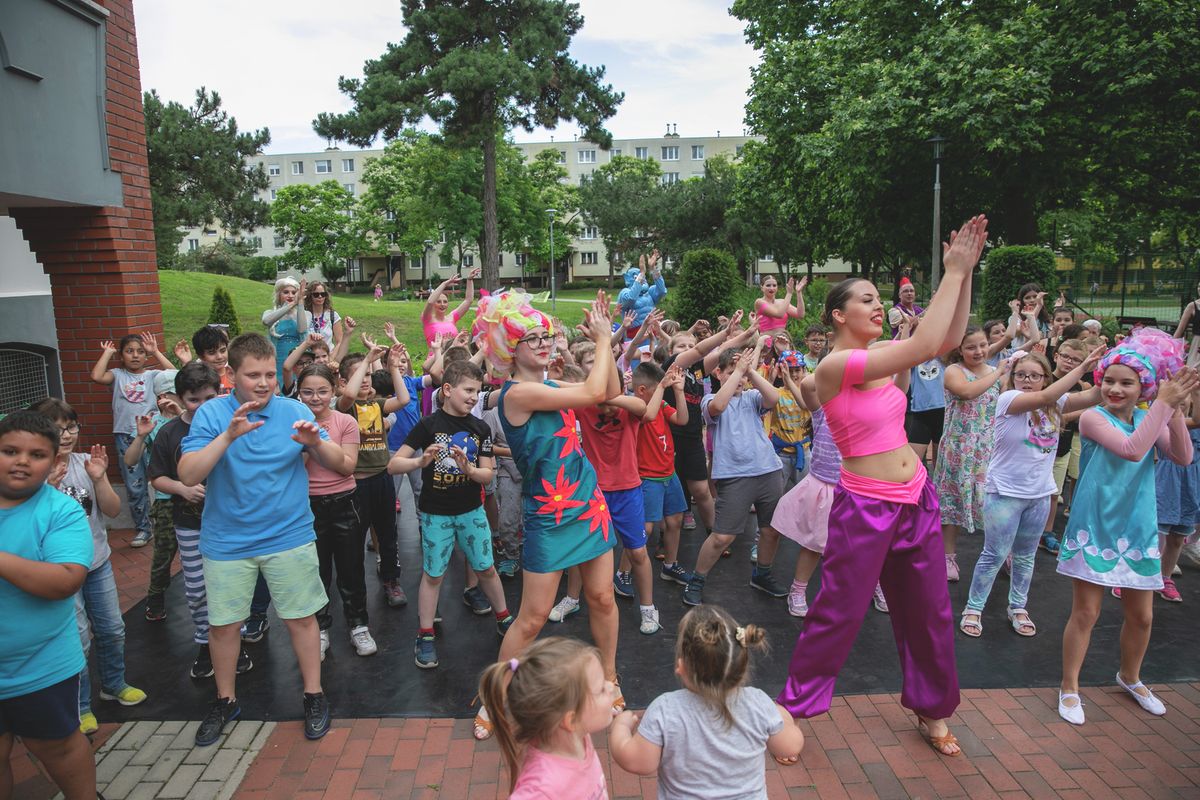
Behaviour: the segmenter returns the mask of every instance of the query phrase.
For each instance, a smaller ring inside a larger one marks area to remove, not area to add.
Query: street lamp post
[[[431,293],[431,280],[429,277],[429,267],[428,256],[433,244],[432,240],[426,239],[428,240],[424,240],[424,248],[422,270],[427,278],[427,291]]]
[[[556,275],[554,255],[554,225],[555,217],[558,213],[557,209],[551,208],[547,208],[546,212],[549,218],[550,250],[550,295],[552,312],[556,314]]]
[[[941,273],[940,199],[940,170],[945,139],[935,135],[926,142],[933,145],[935,171],[933,193],[933,214],[932,237],[931,270],[931,292],[936,291],[940,281]]]

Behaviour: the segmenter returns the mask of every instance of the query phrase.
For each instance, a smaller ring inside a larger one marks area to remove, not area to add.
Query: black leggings
[[[336,566],[336,581],[347,626],[351,629],[367,624],[364,554],[364,537],[365,533],[355,501],[356,490],[349,490],[338,494],[310,496],[310,505],[313,512],[320,578],[328,595]],[[316,615],[321,631],[332,627],[331,600]]]

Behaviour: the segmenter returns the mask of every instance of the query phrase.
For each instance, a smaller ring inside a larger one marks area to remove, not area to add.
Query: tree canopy
[[[278,236],[283,238],[289,249],[279,260],[282,266],[304,272],[319,267],[327,280],[333,281],[345,277],[345,260],[359,256],[369,249],[369,242],[354,211],[356,204],[355,198],[336,181],[328,180],[316,185],[296,184],[281,188],[271,207],[271,222]]]

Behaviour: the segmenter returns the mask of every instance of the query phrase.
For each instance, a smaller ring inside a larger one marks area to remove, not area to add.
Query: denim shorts
[[[440,578],[447,570],[455,545],[459,546],[471,568],[478,572],[492,568],[494,560],[491,542],[491,531],[484,508],[480,506],[470,511],[456,515],[442,515],[420,512],[423,570],[430,578]]]
[[[688,505],[678,476],[673,474],[668,478],[643,478],[641,487],[644,504],[644,522],[649,523],[659,522],[667,517],[682,513],[687,510]]]
[[[319,563],[315,541],[295,548],[262,556],[232,560],[203,559],[203,565],[210,625],[217,626],[243,622],[250,614],[252,600],[260,570],[267,584],[278,615],[281,619],[300,619],[313,615],[327,604],[328,598],[319,575]]]

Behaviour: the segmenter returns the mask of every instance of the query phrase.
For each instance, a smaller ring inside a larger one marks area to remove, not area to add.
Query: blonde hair
[[[1008,375],[1004,379],[1004,390],[1011,390],[1015,388],[1012,376],[1020,364],[1029,360],[1038,365],[1045,375],[1042,389],[1048,387],[1054,380],[1053,370],[1043,354],[1034,352],[1025,354],[1010,364]],[[1034,409],[1029,412],[1033,416],[1041,415],[1051,422],[1061,431],[1062,421],[1056,401],[1042,407]]]
[[[674,320],[667,319],[660,322],[660,327],[664,334],[671,338],[680,331],[680,324]]]
[[[681,662],[688,689],[697,695],[720,715],[728,727],[735,720],[728,706],[729,695],[743,685],[749,674],[749,650],[765,651],[767,647],[765,630],[752,624],[740,628],[728,612],[720,607],[706,604],[697,607],[688,612],[680,622],[675,657]]]
[[[599,650],[578,640],[560,637],[549,637],[534,642],[517,658],[491,665],[481,675],[479,695],[493,722],[495,737],[508,766],[511,792],[519,774],[519,763],[525,747],[532,743],[548,740],[567,713],[583,714],[590,696],[586,672],[589,657],[600,660]]]

